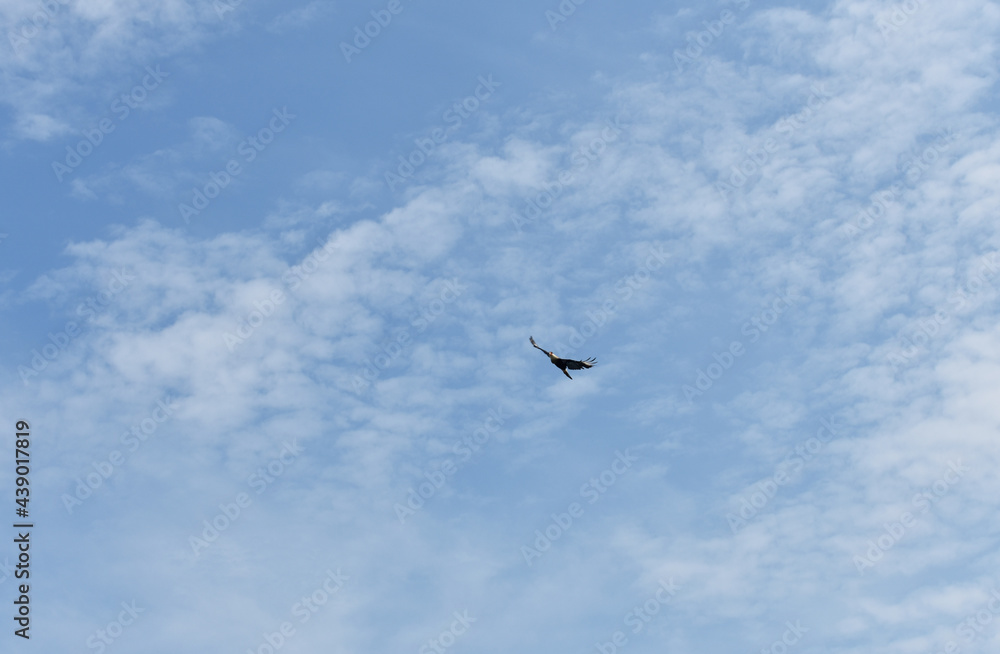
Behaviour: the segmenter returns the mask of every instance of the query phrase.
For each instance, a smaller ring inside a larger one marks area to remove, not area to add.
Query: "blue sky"
[[[531,652],[995,653],[1000,640],[996,389],[1000,386],[998,53],[1000,6],[984,0],[670,3],[332,3],[55,1],[0,4],[4,31],[0,154],[7,210],[0,229],[2,425],[28,420],[32,431],[32,639],[16,646],[37,652]],[[568,380],[528,343],[529,335],[555,354],[600,362]],[[13,543],[4,538],[0,587],[13,600]],[[5,455],[0,487],[14,497],[13,457]]]

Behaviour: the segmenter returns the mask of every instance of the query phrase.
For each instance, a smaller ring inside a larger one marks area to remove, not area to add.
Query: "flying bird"
[[[578,370],[591,368],[597,362],[593,357],[582,361],[558,358],[551,351],[546,351],[537,345],[533,338],[529,336],[529,340],[533,346],[549,356],[551,362],[556,366],[561,369],[568,378],[572,379],[566,369]]]

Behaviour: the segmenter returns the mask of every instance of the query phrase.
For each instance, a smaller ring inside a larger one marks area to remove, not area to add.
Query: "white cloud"
[[[55,0],[47,3],[7,2],[0,11],[0,26],[9,44],[0,50],[0,66],[5,72],[2,84],[4,102],[14,113],[15,137],[46,141],[72,130],[90,128],[89,119],[81,119],[79,105],[102,95],[109,75],[120,81],[120,74],[131,74],[144,63],[156,62],[199,45],[212,35],[221,33],[231,21],[222,21],[211,3],[189,2],[185,0],[159,0],[155,2],[138,2],[134,0],[107,0],[99,2],[71,2]]]
[[[280,34],[299,30],[313,26],[319,20],[333,12],[335,4],[321,0],[315,0],[305,5],[280,14],[272,19],[267,25],[267,30]]]

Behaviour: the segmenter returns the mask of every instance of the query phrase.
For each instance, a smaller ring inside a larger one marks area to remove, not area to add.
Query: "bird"
[[[567,371],[567,369],[578,370],[591,368],[597,362],[593,357],[582,361],[558,358],[550,351],[546,351],[542,348],[538,346],[533,337],[529,336],[529,340],[533,346],[549,356],[551,363],[561,369],[569,379],[573,379]]]

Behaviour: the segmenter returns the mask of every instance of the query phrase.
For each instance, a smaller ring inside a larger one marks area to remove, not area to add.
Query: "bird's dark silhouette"
[[[533,338],[529,336],[529,340],[533,346],[549,356],[551,362],[556,366],[561,369],[568,378],[573,379],[567,371],[567,369],[578,370],[591,368],[597,362],[593,357],[582,361],[558,358],[551,351],[547,351],[537,345]]]

